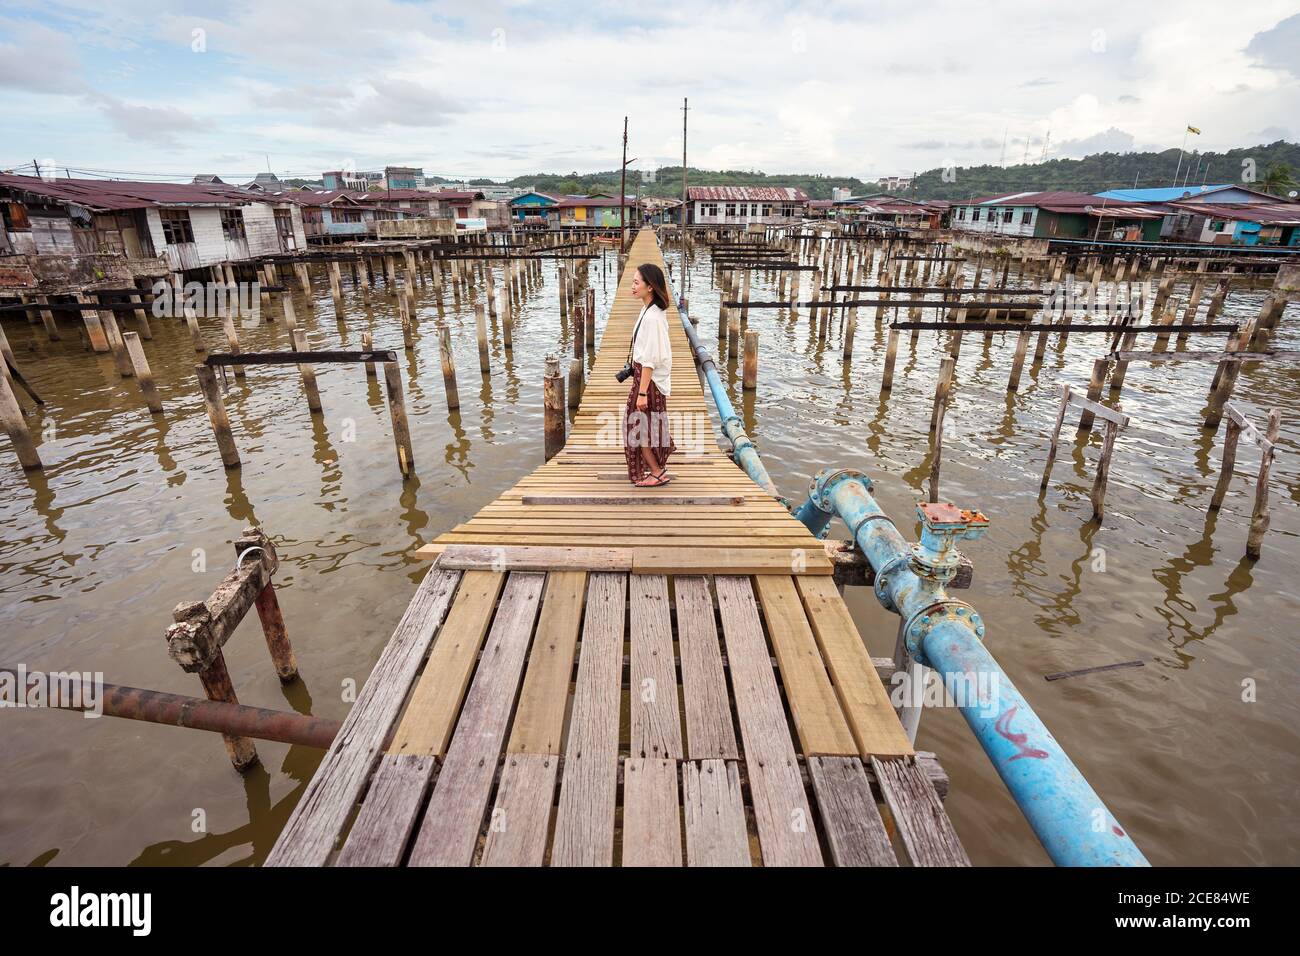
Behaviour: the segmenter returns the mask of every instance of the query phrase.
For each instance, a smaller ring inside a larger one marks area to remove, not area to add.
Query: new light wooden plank
[[[630,570],[632,562],[631,549],[615,548],[598,548],[583,546],[559,546],[489,545],[435,542],[417,549],[416,558],[436,559],[439,567],[464,570],[523,571],[539,571],[559,569],[584,570]]]
[[[561,754],[564,719],[582,616],[588,574],[582,571],[553,571],[548,574],[542,609],[532,646],[507,750],[516,753]]]
[[[856,743],[844,716],[804,611],[794,580],[788,576],[765,575],[756,577],[754,582],[771,642],[778,664],[803,754],[853,755],[857,753]]]
[[[650,506],[685,505],[723,505],[740,506],[745,500],[743,495],[699,495],[689,496],[661,493],[654,489],[645,489],[636,495],[600,494],[529,494],[522,497],[523,505],[542,505],[573,504],[609,507],[623,505]]]
[[[533,572],[513,572],[509,575],[476,673],[409,858],[410,866],[467,866],[472,862],[509,720],[513,708],[546,577]]]
[[[864,767],[858,757],[815,756],[809,758],[807,764],[824,831],[835,866],[897,866],[897,860],[874,798]]]
[[[736,763],[729,760],[710,759],[688,761],[682,765],[687,864],[693,867],[718,866],[750,866],[751,862],[741,783]]]
[[[440,756],[444,753],[479,651],[491,620],[496,601],[505,580],[504,573],[486,571],[467,571],[439,639],[434,645],[389,748],[392,753],[434,754]]]
[[[558,757],[550,754],[513,753],[507,755],[502,771],[494,806],[488,822],[488,831],[480,866],[541,866],[544,861],[551,811],[554,802]]]
[[[385,754],[381,758],[359,812],[335,865],[340,866],[389,867],[400,865],[420,811],[436,773],[437,758],[427,755],[405,755]]]
[[[621,684],[628,576],[623,574],[595,573],[590,576],[562,781],[556,820],[551,862],[557,866],[612,866],[618,768]]]
[[[411,683],[450,606],[461,577],[460,572],[431,570],[424,578],[321,763],[267,857],[266,866],[324,866],[375,765],[385,739],[407,695]]]
[[[858,633],[847,607],[830,579],[800,576],[797,585],[809,621],[862,758],[912,755],[914,751],[898,719],[865,645]]]
[[[717,576],[715,582],[750,787],[764,866],[810,866],[822,864],[821,852],[768,652],[752,587],[747,577]]]
[[[631,658],[630,683],[631,754],[636,757],[681,759],[683,753],[667,579],[661,575],[632,576],[630,583]]]
[[[673,581],[677,613],[678,636],[685,715],[687,754],[693,760],[712,758],[738,759],[738,752],[715,617],[713,600],[707,577],[699,576],[677,576]]]
[[[633,574],[665,574],[669,575],[711,573],[734,575],[748,575],[767,574],[790,575],[792,571],[791,548],[782,546],[768,549],[746,547],[721,550],[712,548],[687,550],[679,547],[641,547],[634,552]],[[825,556],[824,548],[813,539],[818,551],[808,549],[804,557],[801,575],[830,576],[833,572],[833,565]]]
[[[878,783],[910,859],[915,866],[970,866],[970,861],[928,777],[912,758],[878,759],[873,757],[871,763]]]
[[[665,867],[682,865],[681,819],[679,805],[678,765],[677,760],[631,757],[624,760],[624,784],[622,865],[630,867]]]

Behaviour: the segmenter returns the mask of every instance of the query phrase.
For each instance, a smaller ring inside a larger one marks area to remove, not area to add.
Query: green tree
[[[1297,183],[1293,176],[1291,166],[1286,162],[1271,163],[1256,184],[1260,190],[1279,196],[1284,196],[1290,191],[1296,188]]]

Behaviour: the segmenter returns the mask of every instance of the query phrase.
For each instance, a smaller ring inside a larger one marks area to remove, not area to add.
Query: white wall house
[[[803,190],[790,187],[705,186],[688,188],[691,222],[700,225],[783,224],[802,219],[807,213],[809,197]]]
[[[950,228],[966,231],[1014,236],[1033,237],[1038,215],[1037,207],[1030,206],[981,204],[956,205],[951,206]]]
[[[231,261],[241,261],[253,257],[307,249],[300,208],[292,203],[274,204],[255,200],[242,205],[191,207],[159,207],[146,209],[148,225],[154,248],[167,259],[170,268],[177,270],[195,269]]]

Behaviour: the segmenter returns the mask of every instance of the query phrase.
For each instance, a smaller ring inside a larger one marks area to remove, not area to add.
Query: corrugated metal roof
[[[1234,187],[1230,184],[1218,184],[1218,185],[1171,187],[1159,187],[1128,189],[1117,189],[1096,193],[1098,198],[1115,199],[1132,202],[1164,202],[1193,197]]]
[[[199,184],[155,183],[113,180],[59,179],[47,180],[37,177],[14,175],[0,175],[0,186],[23,190],[55,201],[72,203],[100,211],[116,211],[163,206],[188,205],[224,205],[245,204],[258,199],[257,195],[241,192],[236,187],[214,184]]]
[[[808,202],[809,195],[801,189],[793,187],[757,186],[688,186],[688,199],[693,200],[703,200],[777,202]]]
[[[1279,200],[1273,203],[1217,203],[1211,204],[1189,203],[1171,203],[1171,207],[1179,211],[1206,216],[1213,219],[1253,222],[1270,225],[1290,225],[1300,223],[1300,203]]]

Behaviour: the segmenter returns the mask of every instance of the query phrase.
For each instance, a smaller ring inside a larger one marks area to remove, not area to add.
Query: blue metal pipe
[[[812,483],[808,500],[794,513],[814,534],[821,534],[835,514],[843,519],[875,572],[875,593],[882,605],[904,619],[903,639],[914,660],[934,668],[1054,863],[1071,866],[1144,866],[1146,859],[981,642],[986,627],[974,607],[948,596],[945,586],[955,572],[959,559],[956,542],[981,536],[988,525],[982,514],[961,511],[949,504],[923,504],[917,507],[923,522],[921,541],[911,547],[871,495],[871,481],[859,472],[845,469],[820,471]]]
[[[742,419],[735,413],[713,358],[699,341],[697,332],[690,320],[683,302],[679,299],[679,315],[692,349],[697,366],[703,369],[711,393],[721,419],[723,433],[732,444],[732,457],[757,485],[789,508],[790,502],[780,494],[762,462],[755,445],[745,432]]]

